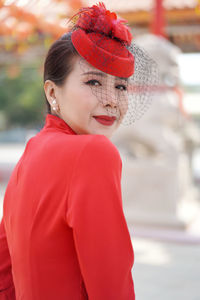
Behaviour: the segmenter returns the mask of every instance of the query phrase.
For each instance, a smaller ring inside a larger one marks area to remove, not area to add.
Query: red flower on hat
[[[117,19],[117,15],[113,12],[108,11],[105,6],[104,2],[99,2],[99,4],[89,7],[83,8],[68,21],[70,21],[75,18],[78,14],[79,17],[77,22],[75,26],[83,29],[86,31],[92,32],[96,32],[104,34],[112,38],[117,38],[122,41],[126,43],[124,44],[130,45],[133,37],[128,27],[123,24],[128,22],[124,19]]]

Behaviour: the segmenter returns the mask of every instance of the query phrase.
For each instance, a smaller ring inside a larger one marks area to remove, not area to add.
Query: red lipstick
[[[105,115],[97,115],[99,116],[94,116],[94,117],[96,120],[97,121],[102,124],[105,125],[109,126],[113,124],[116,119],[116,117],[112,116],[114,117],[112,117]]]

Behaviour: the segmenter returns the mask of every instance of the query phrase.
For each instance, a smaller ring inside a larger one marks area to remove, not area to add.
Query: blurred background
[[[154,300],[185,299],[200,300],[200,104],[200,0],[104,0],[106,7],[111,11],[115,11],[119,17],[126,19],[131,29],[135,42],[146,50],[159,65],[161,88],[144,116],[130,126],[121,126],[111,139],[118,148],[123,161],[122,182],[122,190],[124,210],[132,240],[135,256],[133,275],[137,300],[154,299]],[[3,199],[7,183],[14,167],[22,154],[28,140],[38,132],[44,125],[46,110],[43,87],[43,62],[49,46],[67,31],[67,21],[81,7],[96,4],[98,1],[64,0],[0,0],[0,218],[3,213]]]

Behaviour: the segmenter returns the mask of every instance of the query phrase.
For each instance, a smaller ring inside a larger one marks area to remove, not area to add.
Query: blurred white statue
[[[181,93],[179,87],[179,77],[178,56],[181,50],[164,38],[149,34],[145,34],[135,39],[135,43],[144,48],[157,63],[159,68],[161,85],[160,90],[154,98],[150,107],[141,118],[132,125],[126,126],[121,126],[112,138],[113,143],[117,146],[121,154],[123,163],[122,184],[122,191],[124,204],[124,208],[128,223],[144,225],[157,225],[161,226],[185,228],[193,217],[196,206],[194,206],[185,216],[182,208],[186,202],[189,205],[195,202],[196,193],[192,181],[189,155],[187,151],[192,149],[197,143],[200,143],[200,136],[195,126],[189,118],[188,119],[181,106]]]

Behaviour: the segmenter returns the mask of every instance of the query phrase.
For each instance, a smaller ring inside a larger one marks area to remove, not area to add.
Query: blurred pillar
[[[162,36],[166,38],[167,38],[165,30],[166,25],[165,16],[165,10],[163,6],[163,0],[154,0],[154,5],[152,13],[153,15],[152,21],[150,25],[150,29],[151,33],[152,33],[158,36]]]

